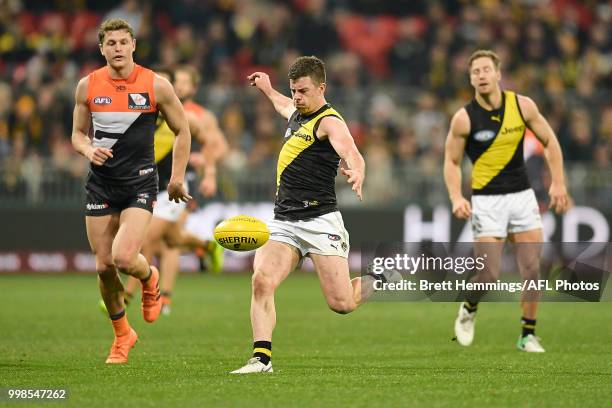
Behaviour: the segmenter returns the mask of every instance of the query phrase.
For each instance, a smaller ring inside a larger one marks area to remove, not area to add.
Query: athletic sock
[[[253,344],[253,357],[259,357],[261,363],[266,365],[270,362],[272,353],[271,350],[272,346],[271,345],[271,341],[255,341]]]
[[[478,303],[473,303],[468,300],[465,300],[463,304],[463,308],[470,313],[474,313],[477,311],[478,307]]]
[[[115,332],[115,337],[119,337],[123,336],[128,335],[130,330],[130,326],[128,322],[127,317],[125,313],[125,309],[119,313],[114,315],[110,315],[111,322],[113,326],[114,334]]]
[[[149,272],[146,278],[142,279],[140,279],[143,284],[144,284],[151,278],[152,274],[152,269],[149,265]]]
[[[521,318],[522,330],[522,337],[524,337],[530,334],[533,335],[535,334],[536,319],[530,319],[523,317]]]

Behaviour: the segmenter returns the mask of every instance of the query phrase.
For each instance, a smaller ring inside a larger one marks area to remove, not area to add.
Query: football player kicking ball
[[[507,238],[516,243],[516,259],[522,278],[528,280],[538,279],[539,273],[540,250],[542,239],[542,225],[537,202],[528,180],[523,155],[523,139],[527,128],[531,129],[543,145],[552,180],[549,191],[551,208],[558,213],[566,212],[570,201],[566,190],[561,149],[554,132],[531,99],[500,88],[501,75],[499,58],[494,52],[487,50],[478,50],[469,58],[469,71],[470,81],[475,90],[475,98],[457,112],[452,119],[445,149],[444,175],[454,215],[463,219],[471,218],[477,256],[487,256],[486,267],[475,276],[474,282],[495,282],[499,277],[503,244]],[[521,294],[522,330],[517,345],[520,350],[531,352],[545,352],[535,333],[539,291],[526,291]],[[467,292],[466,301],[460,306],[455,325],[455,333],[458,343],[467,347],[473,342],[475,320],[478,303],[484,292]],[[461,190],[461,162],[465,151],[473,163],[472,178],[472,204],[463,197]]]
[[[159,273],[140,252],[151,219],[153,207],[158,192],[156,168],[154,158],[153,136],[157,111],[160,110],[175,135],[171,175],[167,187],[169,198],[176,202],[190,200],[183,184],[190,147],[190,132],[183,108],[170,83],[150,70],[135,64],[133,59],[136,43],[132,29],[125,20],[113,19],[103,22],[99,30],[100,51],[108,63],[79,81],[76,91],[76,101],[73,118],[72,143],[76,151],[90,159],[91,167],[86,186],[86,223],[87,235],[95,258],[101,294],[109,314],[115,336],[106,364],[127,363],[129,352],[137,340],[137,334],[128,323],[123,298],[123,288],[118,272],[130,275],[140,280],[142,287],[142,311],[144,319],[149,322],[155,321],[160,313]],[[93,121],[93,141],[87,135]]]
[[[277,167],[277,190],[273,221],[269,223],[270,240],[256,251],[252,278],[251,319],[253,338],[253,355],[246,365],[232,372],[236,374],[272,372],[272,334],[276,321],[274,291],[306,255],[311,258],[319,278],[324,297],[332,310],[341,314],[350,313],[363,302],[362,289],[373,286],[374,277],[368,276],[351,280],[348,267],[349,237],[336,203],[335,179],[341,158],[348,166],[341,169],[358,197],[362,200],[362,186],[365,174],[365,163],[342,117],[325,99],[325,66],[317,57],[300,57],[290,67],[288,76],[292,99],[273,89],[267,74],[256,72],[247,77],[251,85],[257,87],[273,104],[276,111],[288,121],[283,148],[280,152]]]

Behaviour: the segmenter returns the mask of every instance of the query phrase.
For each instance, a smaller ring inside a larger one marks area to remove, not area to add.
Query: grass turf
[[[127,309],[130,322],[139,334],[139,342],[130,354],[130,363],[122,366],[105,366],[104,361],[112,340],[111,326],[98,308],[97,282],[94,276],[74,275],[49,276],[35,275],[0,276],[3,304],[0,314],[0,387],[68,387],[70,399],[60,406],[167,406],[418,406],[463,407],[486,406],[562,406],[605,407],[612,398],[612,310],[609,303],[545,303],[541,307],[537,332],[548,351],[542,355],[525,354],[514,349],[520,325],[518,304],[488,303],[480,306],[475,343],[465,349],[450,340],[457,304],[444,303],[373,302],[348,315],[337,315],[327,309],[314,275],[293,274],[277,292],[277,330],[273,339],[274,375],[231,376],[227,372],[244,364],[251,354],[251,337],[249,319],[250,277],[246,275],[222,276],[181,276],[176,289],[172,314],[151,325],[142,320],[138,304]]]

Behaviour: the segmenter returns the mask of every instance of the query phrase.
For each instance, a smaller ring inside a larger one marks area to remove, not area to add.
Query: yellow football
[[[237,251],[248,251],[256,249],[263,245],[268,239],[270,234],[267,225],[257,218],[245,215],[240,215],[228,219],[218,224],[214,230],[214,238],[220,245],[227,249]]]

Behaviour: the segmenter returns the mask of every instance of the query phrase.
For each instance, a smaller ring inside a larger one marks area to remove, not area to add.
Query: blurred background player
[[[157,110],[161,111],[174,135],[173,161],[167,186],[168,199],[178,202],[190,199],[183,184],[190,146],[189,129],[182,106],[169,81],[134,63],[133,56],[136,44],[133,30],[125,20],[113,19],[102,23],[98,35],[101,53],[108,64],[79,81],[76,92],[72,138],[73,147],[92,162],[87,184],[86,225],[88,239],[95,257],[101,294],[113,325],[115,338],[106,363],[126,363],[129,351],[137,339],[137,335],[127,321],[123,298],[123,287],[117,272],[122,272],[140,280],[142,285],[142,314],[147,323],[155,321],[160,312],[159,273],[140,252],[150,221],[158,190],[153,141]],[[93,142],[88,136],[93,121]]]
[[[143,253],[151,263],[156,255],[161,273],[160,284],[163,314],[170,314],[171,296],[179,269],[179,257],[182,250],[197,250],[198,256],[207,258],[207,269],[214,273],[220,273],[223,266],[223,248],[213,240],[204,240],[183,228],[188,213],[186,203],[173,203],[168,198],[166,189],[172,165],[172,148],[174,141],[174,136],[161,114],[157,121],[155,135],[155,157],[159,174],[159,193],[157,202],[154,208],[151,222],[143,248]],[[155,71],[172,81],[177,95],[183,104],[193,139],[201,145],[199,151],[192,153],[191,168],[203,175],[199,191],[206,197],[212,197],[216,192],[216,165],[226,149],[225,140],[214,115],[192,100],[197,90],[199,78],[196,70],[190,66],[180,66],[172,72],[168,70]],[[125,286],[125,298],[130,301],[137,286],[136,279],[129,279]]]
[[[471,86],[476,90],[474,98],[453,116],[445,146],[444,176],[454,215],[465,220],[471,217],[476,256],[483,255],[487,256],[486,268],[475,276],[474,282],[495,282],[499,276],[503,243],[507,239],[516,243],[516,259],[523,280],[533,280],[539,278],[540,244],[542,240],[542,224],[537,201],[528,179],[524,160],[523,139],[528,127],[542,144],[552,180],[549,190],[550,206],[557,214],[567,211],[570,202],[566,188],[561,148],[553,131],[532,99],[500,88],[501,73],[499,56],[490,50],[478,50],[471,55],[468,66]],[[535,334],[538,291],[526,291],[521,294],[522,332],[517,344],[519,349],[529,352],[545,352]],[[465,302],[460,306],[455,325],[456,338],[461,345],[468,346],[473,342],[475,318],[479,300],[485,293],[472,292],[467,294]],[[464,198],[461,188],[461,163],[465,151],[473,164],[472,177],[472,204]]]

